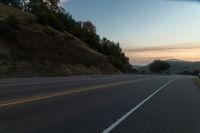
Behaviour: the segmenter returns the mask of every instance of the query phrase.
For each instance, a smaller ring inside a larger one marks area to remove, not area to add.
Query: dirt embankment
[[[56,30],[50,27],[41,25],[37,23],[34,15],[30,14],[9,6],[0,3],[0,77],[25,77],[48,76],[54,76],[77,75],[106,74],[111,74],[120,73],[120,71],[113,66],[109,62],[105,56],[93,50],[86,44],[81,41],[77,38],[67,32],[63,33]],[[17,19],[13,21],[13,15]]]

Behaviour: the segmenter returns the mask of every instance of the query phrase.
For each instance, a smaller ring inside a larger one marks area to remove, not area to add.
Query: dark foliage
[[[150,64],[149,68],[151,72],[160,73],[163,71],[167,70],[171,67],[169,63],[164,61],[158,60],[154,60],[153,63]]]
[[[6,3],[11,3],[17,7],[21,8],[24,10],[34,14],[37,16],[37,20],[40,24],[52,26],[54,28],[62,32],[66,31],[74,35],[84,42],[88,44],[91,48],[107,56],[109,60],[113,65],[119,69],[124,72],[131,71],[133,70],[132,66],[129,62],[129,60],[122,51],[122,50],[119,43],[116,43],[105,38],[101,39],[99,35],[96,32],[96,28],[94,24],[93,26],[93,23],[89,21],[81,22],[75,21],[72,16],[61,7],[58,6],[59,0],[46,0],[45,2],[42,0],[30,0],[30,2],[26,2],[23,0],[0,0]],[[45,33],[51,34],[48,29]]]
[[[7,19],[8,24],[9,24],[12,28],[17,29],[20,27],[18,26],[19,22],[18,20],[14,15],[10,15]]]
[[[199,74],[200,72],[200,70],[189,71],[185,70],[187,71],[179,72],[179,74],[184,75],[195,75],[195,76]]]
[[[11,5],[15,7],[20,7],[22,3],[20,0],[0,0],[0,2],[1,2]]]
[[[107,55],[107,56],[111,63],[122,71],[125,72],[130,71],[134,68],[131,67],[133,66],[129,64],[129,60],[122,51],[121,47],[120,49],[120,45],[119,43],[115,43],[105,38],[103,38],[100,43],[99,48],[99,52],[103,53],[103,54]]]
[[[54,35],[55,37],[55,32],[51,29],[49,28],[47,28],[43,30],[45,33],[53,37]]]

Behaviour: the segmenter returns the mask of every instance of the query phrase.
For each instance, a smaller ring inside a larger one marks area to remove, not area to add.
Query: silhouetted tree
[[[60,21],[62,21],[64,26],[64,30],[68,31],[68,32],[72,33],[76,26],[76,22],[74,18],[73,19],[72,15],[65,11],[65,9],[61,7],[59,7],[57,14],[58,17]]]
[[[167,70],[171,67],[169,63],[165,61],[158,60],[154,60],[153,63],[150,64],[149,68],[151,72],[160,73],[163,71]]]
[[[91,33],[96,34],[96,28],[92,22],[90,21],[85,21],[87,22],[83,22],[82,25],[83,29],[87,30],[86,31]]]
[[[133,69],[133,68],[131,64],[129,62],[129,58],[125,56],[125,54],[123,53],[119,43],[116,43],[107,39],[108,38],[104,38],[102,39],[101,39],[99,47],[99,51],[104,54],[107,55],[107,56],[109,60],[114,66],[118,68],[122,71],[125,72],[134,70]]]
[[[85,21],[87,22],[77,22],[75,25],[75,29],[73,30],[73,34],[80,39],[89,45],[89,46],[97,51],[99,51],[99,46],[100,38],[98,34],[96,34],[96,27],[89,21]]]

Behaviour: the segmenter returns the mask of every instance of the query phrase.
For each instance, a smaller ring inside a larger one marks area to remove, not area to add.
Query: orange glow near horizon
[[[196,47],[174,48],[166,48],[162,47],[160,48],[152,48],[134,49],[125,49],[126,54],[130,59],[131,63],[135,65],[145,65],[151,63],[153,60],[158,59],[164,60],[169,59],[177,59],[187,61],[200,61],[200,47]]]

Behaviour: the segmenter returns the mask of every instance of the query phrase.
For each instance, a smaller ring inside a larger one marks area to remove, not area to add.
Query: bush
[[[75,39],[67,33],[64,34],[64,39],[68,41],[73,40]]]
[[[51,29],[49,28],[47,28],[43,30],[45,33],[51,36],[55,36],[55,32]]]
[[[13,15],[9,15],[9,17],[7,19],[8,24],[13,28],[15,29],[19,29],[19,22],[17,18]]]
[[[64,29],[64,25],[61,20],[59,20],[58,16],[52,12],[48,12],[46,16],[47,16],[48,22],[49,25],[56,29],[60,31],[63,31]]]
[[[171,67],[169,63],[165,61],[158,60],[154,60],[153,63],[152,62],[149,66],[149,69],[151,72],[160,73],[163,71],[167,70]]]

